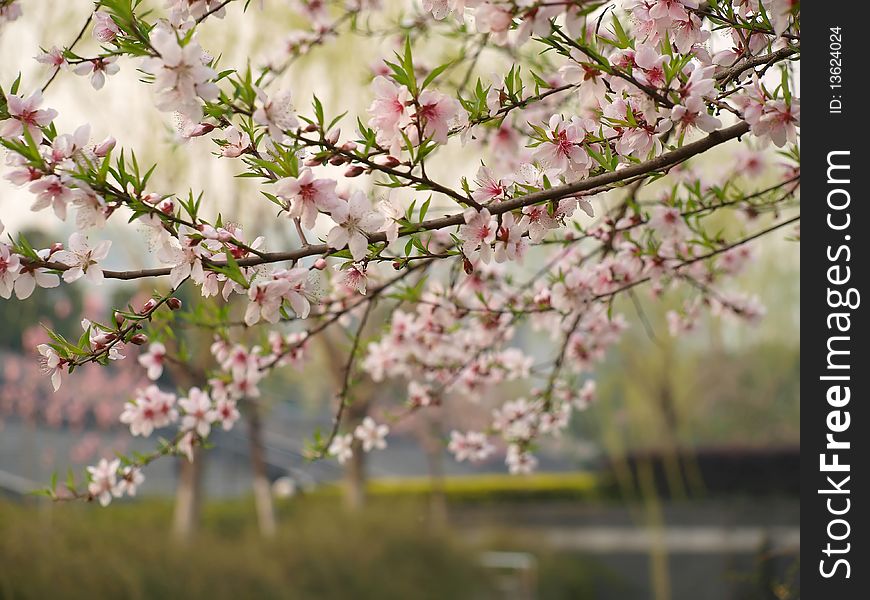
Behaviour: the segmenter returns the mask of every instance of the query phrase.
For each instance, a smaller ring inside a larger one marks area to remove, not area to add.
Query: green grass
[[[372,484],[373,500],[365,511],[351,514],[343,509],[339,497],[322,492],[277,504],[279,530],[274,539],[262,539],[257,532],[252,499],[212,502],[203,507],[201,530],[189,540],[179,541],[171,535],[172,502],[162,500],[142,499],[102,508],[94,504],[35,502],[26,506],[0,501],[0,599],[172,599],[176,598],[247,599],[393,600],[495,600],[493,574],[477,566],[481,550],[510,549],[534,552],[545,583],[540,599],[594,599],[593,584],[601,575],[594,562],[558,554],[507,537],[471,545],[443,527],[431,525],[422,482],[382,482]],[[448,481],[451,494],[461,497],[490,497],[514,486],[498,478]],[[532,486],[551,491],[555,486],[542,476]],[[571,486],[584,487],[580,477]]]

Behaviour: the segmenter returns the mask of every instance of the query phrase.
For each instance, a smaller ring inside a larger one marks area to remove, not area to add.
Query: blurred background
[[[232,431],[212,434],[213,448],[199,454],[193,466],[170,457],[148,467],[140,498],[108,507],[39,501],[31,491],[114,452],[148,451],[155,440],[133,439],[118,420],[124,400],[146,381],[133,356],[109,368],[82,368],[53,394],[32,350],[45,337],[40,323],[77,335],[81,316],[102,320],[109,308],[148,297],[155,282],[38,290],[27,302],[0,301],[0,598],[269,598],[740,599],[798,599],[799,296],[800,270],[797,245],[775,238],[758,244],[752,265],[736,284],[759,295],[768,315],[756,325],[704,318],[691,333],[670,337],[665,313],[682,305],[680,296],[651,302],[644,291],[617,306],[631,327],[598,370],[596,403],[574,418],[567,434],[539,449],[540,469],[532,476],[507,476],[501,456],[479,465],[455,462],[444,452],[443,438],[453,426],[472,428],[492,407],[462,405],[430,410],[395,427],[388,448],[340,466],[333,461],[308,462],[303,446],[317,428],[327,429],[347,341],[337,330],[317,341],[302,371],[284,369],[264,384],[262,402]],[[179,144],[171,118],[154,110],[150,89],[138,82],[134,63],[121,60],[121,70],[97,93],[84,77],[62,72],[46,94],[46,104],[59,110],[60,132],[90,121],[95,141],[112,134],[123,148],[134,148],[141,163],[160,162],[153,184],[159,192],[203,191],[208,204],[238,220],[251,238],[262,232],[274,247],[292,243],[250,181],[234,178],[239,165],[209,155],[215,148],[207,138]],[[316,92],[332,115],[347,109],[362,115],[369,97],[352,95],[371,78],[371,68],[399,40],[348,36],[316,48],[282,76],[303,111]],[[21,71],[24,93],[39,87],[51,73],[33,59],[40,47],[69,44],[90,11],[91,2],[35,0],[24,3],[24,17],[0,30],[0,83],[5,89]],[[221,50],[223,65],[262,65],[280,58],[284,41],[306,23],[292,3],[266,0],[267,12],[229,7],[227,19],[206,23],[201,45]],[[72,232],[44,213],[31,213],[29,194],[0,179],[0,217],[9,233],[25,233],[36,248]],[[109,268],[148,266],[147,239],[110,226],[99,235],[115,242]],[[350,419],[379,414],[403,388],[362,383]],[[434,166],[432,176],[450,181],[473,175],[474,163],[459,148]],[[553,352],[534,330],[520,329],[516,343],[537,356]],[[206,358],[210,336],[192,329],[179,336]],[[167,372],[159,382],[162,387],[187,386],[184,373]],[[95,47],[88,35],[82,52]]]

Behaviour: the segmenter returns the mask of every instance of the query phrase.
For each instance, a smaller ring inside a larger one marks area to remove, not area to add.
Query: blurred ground
[[[202,531],[186,542],[172,538],[168,529],[171,507],[167,502],[151,501],[116,506],[109,510],[75,504],[20,507],[0,502],[0,598],[268,598],[377,599],[639,600],[653,597],[648,577],[651,561],[665,560],[673,598],[703,600],[797,598],[795,531],[799,513],[798,500],[778,497],[764,499],[738,498],[690,504],[667,503],[664,530],[638,529],[633,512],[641,507],[586,500],[538,500],[450,503],[448,525],[436,524],[425,501],[379,497],[364,512],[348,514],[336,497],[322,494],[279,503],[279,532],[273,540],[264,540],[256,534],[252,503],[243,501],[212,503],[204,507]]]

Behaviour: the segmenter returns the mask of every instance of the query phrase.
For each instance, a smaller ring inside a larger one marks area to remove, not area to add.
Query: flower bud
[[[330,165],[338,166],[342,165],[348,162],[346,158],[340,155],[333,155],[329,160]]]
[[[162,213],[169,215],[173,214],[174,210],[174,203],[172,199],[168,198],[159,203],[157,207]]]
[[[329,144],[335,145],[339,139],[341,131],[340,128],[335,128],[326,134],[325,139]]]
[[[102,158],[109,154],[116,144],[116,139],[110,136],[94,148],[94,152],[96,156]]]
[[[361,166],[358,165],[349,167],[345,172],[344,176],[349,178],[356,177],[362,174],[366,170]]]
[[[104,332],[92,338],[93,343],[97,346],[104,346],[112,341],[117,338],[116,334],[108,332]]]
[[[144,334],[140,333],[131,337],[129,341],[134,344],[140,346],[146,344],[148,341],[148,337]]]
[[[309,123],[304,129],[303,131],[309,133],[315,132],[318,128],[316,124],[312,123]]]
[[[470,275],[474,272],[474,268],[472,263],[471,262],[467,257],[463,257],[463,268],[466,274]]]
[[[142,197],[142,201],[147,204],[153,205],[157,204],[160,200],[160,196],[157,194],[152,192],[147,194]]]
[[[399,165],[402,162],[397,158],[390,155],[384,155],[376,158],[375,163],[381,166],[391,168]]]
[[[313,268],[317,270],[322,270],[326,268],[327,264],[327,263],[326,259],[321,257],[317,259],[314,263]]]
[[[312,167],[319,166],[324,162],[320,159],[316,158],[309,158],[304,161],[304,166]]]
[[[201,223],[197,225],[197,230],[202,234],[203,238],[208,239],[217,239],[218,233],[216,229],[212,226],[206,223]]]
[[[168,307],[173,311],[178,310],[182,308],[182,302],[179,298],[171,297],[166,302]]]
[[[125,320],[125,317],[121,314],[116,312],[114,315],[114,319],[117,326],[120,327],[124,324]]]
[[[147,313],[154,310],[157,305],[157,299],[151,298],[144,304],[140,313],[141,314]]]
[[[348,141],[343,144],[342,144],[341,148],[343,151],[350,152],[354,151],[358,145],[354,142],[352,141]]]
[[[215,129],[215,125],[207,123],[200,123],[193,128],[188,135],[190,138],[203,136],[209,133]]]
[[[59,242],[54,242],[50,247],[49,252],[49,256],[55,253],[64,249],[64,247],[63,243]]]

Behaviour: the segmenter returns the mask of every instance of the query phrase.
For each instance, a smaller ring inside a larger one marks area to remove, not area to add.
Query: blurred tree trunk
[[[200,448],[194,447],[194,458],[193,462],[188,461],[186,457],[178,457],[179,465],[179,476],[174,509],[172,530],[175,537],[184,540],[190,539],[198,527],[202,500],[202,488],[203,454]]]
[[[276,524],[271,485],[268,477],[262,428],[262,423],[259,404],[255,402],[248,402],[246,414],[248,420],[250,456],[252,472],[252,483],[258,524],[261,535],[268,537],[274,536],[276,529]]]
[[[353,511],[361,510],[366,505],[366,483],[367,479],[366,466],[366,454],[363,450],[360,442],[354,438],[352,447],[353,455],[345,464],[344,481],[344,504],[347,509]],[[374,391],[374,386],[369,378],[357,383],[353,388],[352,403],[346,407],[343,417],[343,431],[352,432],[368,414]],[[327,355],[326,363],[330,369],[336,386],[344,379],[345,360],[335,360],[335,357],[344,356],[330,335],[322,335],[321,339]],[[337,407],[331,407],[332,411]]]
[[[446,524],[448,515],[445,485],[442,431],[442,424],[443,414],[440,408],[436,408],[425,413],[417,413],[420,419],[417,431],[419,441],[426,455],[431,487],[431,493],[429,499],[430,517],[433,525],[437,527]]]
[[[193,461],[188,461],[186,457],[178,457],[179,470],[173,518],[172,531],[176,538],[184,540],[190,539],[197,529],[199,524],[203,492],[202,483],[204,454],[198,446],[193,447]],[[173,361],[166,364],[173,380],[179,388],[188,388],[196,384],[191,370]]]
[[[366,455],[359,440],[354,440],[352,448],[353,454],[345,465],[344,484],[344,501],[346,508],[352,511],[359,511],[366,505],[366,483],[367,479],[366,466]],[[362,403],[358,400],[346,408],[345,417],[349,432],[353,431],[356,427],[367,415],[369,406],[367,401]]]

